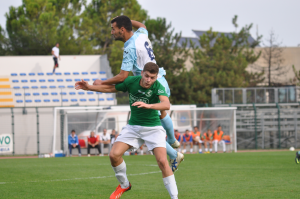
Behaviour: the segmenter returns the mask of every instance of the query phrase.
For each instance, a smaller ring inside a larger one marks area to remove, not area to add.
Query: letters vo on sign
[[[10,134],[0,134],[0,154],[3,153],[9,153],[13,152],[13,144],[12,135]]]

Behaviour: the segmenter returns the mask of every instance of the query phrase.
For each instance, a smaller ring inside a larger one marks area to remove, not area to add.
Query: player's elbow
[[[120,75],[119,80],[120,82],[124,82],[127,77],[124,75]]]
[[[167,102],[165,104],[165,110],[170,110],[170,104],[171,103]]]

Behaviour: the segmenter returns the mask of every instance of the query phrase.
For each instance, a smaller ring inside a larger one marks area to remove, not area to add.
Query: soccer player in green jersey
[[[120,198],[123,193],[131,189],[131,185],[126,174],[126,165],[122,157],[122,156],[126,151],[135,150],[139,148],[144,142],[149,150],[153,151],[158,165],[162,172],[163,180],[164,184],[172,199],[178,199],[178,191],[174,175],[168,163],[166,151],[166,132],[161,124],[157,110],[170,110],[170,103],[164,85],[163,87],[157,79],[159,68],[155,63],[149,62],[144,67],[141,76],[128,77],[121,83],[114,85],[90,85],[84,81],[76,82],[75,87],[77,90],[79,89],[95,91],[107,93],[122,91],[124,92],[128,91],[131,112],[131,116],[128,124],[124,127],[113,145],[109,155],[112,167],[120,184],[112,194],[111,193],[110,199],[115,199]]]

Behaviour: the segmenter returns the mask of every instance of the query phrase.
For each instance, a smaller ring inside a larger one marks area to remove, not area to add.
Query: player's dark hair
[[[194,126],[194,128],[199,128],[196,126]]]
[[[71,133],[74,132],[75,132],[74,128],[71,132]]]
[[[158,65],[152,62],[149,62],[145,64],[143,71],[144,72],[148,71],[149,72],[152,74],[158,74],[159,70],[159,69]]]
[[[218,127],[221,127],[221,125],[218,125]]]
[[[128,32],[132,31],[132,24],[130,18],[124,15],[120,15],[122,16],[119,16],[115,18],[112,21],[111,19],[111,23],[112,25],[115,21],[116,22],[116,26],[120,29],[122,27],[124,27]]]

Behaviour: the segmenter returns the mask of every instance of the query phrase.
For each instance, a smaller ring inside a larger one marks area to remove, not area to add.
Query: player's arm
[[[131,20],[132,24],[133,27],[137,29],[141,28],[145,28],[146,30],[146,26],[142,23],[134,20]]]
[[[57,58],[55,55],[53,50],[52,49],[51,54]]]
[[[159,97],[160,103],[152,104],[147,104],[143,102],[138,101],[138,102],[133,103],[132,106],[137,106],[139,108],[151,109],[158,110],[168,110],[170,109],[170,105],[169,98],[167,96],[159,95]]]
[[[129,75],[129,71],[121,70],[119,74],[109,79],[103,81],[99,80],[96,80],[94,83],[94,85],[99,85],[101,84],[106,85],[110,85],[120,83],[124,81],[128,76]]]
[[[103,141],[104,144],[108,144],[112,141],[108,140],[107,141]]]
[[[83,81],[79,81],[75,83],[75,89],[78,90],[80,89],[85,90],[95,91],[99,92],[108,93],[113,93],[118,92],[115,87],[115,85],[89,85],[87,81],[81,80]]]

